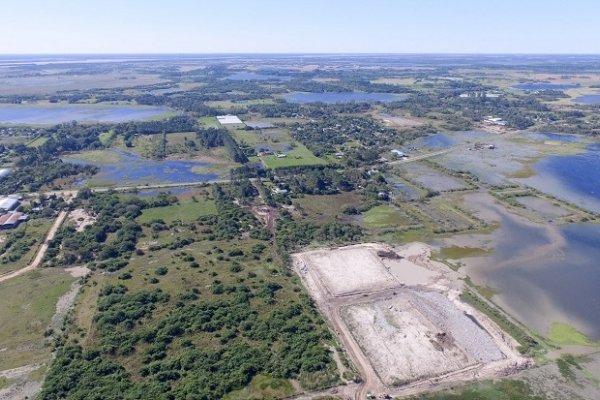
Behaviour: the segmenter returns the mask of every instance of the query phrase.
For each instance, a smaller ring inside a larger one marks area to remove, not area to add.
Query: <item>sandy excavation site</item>
[[[430,259],[430,249],[426,244],[415,243],[394,249],[378,244],[362,244],[340,248],[315,250],[293,255],[294,267],[336,333],[340,341],[359,370],[364,380],[359,398],[364,398],[368,393],[379,394],[408,395],[462,381],[504,376],[527,367],[532,361],[521,356],[515,348],[519,345],[488,318],[458,299],[464,283],[456,273],[443,264]]]

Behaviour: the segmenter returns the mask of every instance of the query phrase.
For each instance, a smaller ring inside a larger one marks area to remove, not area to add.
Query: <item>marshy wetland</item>
[[[136,120],[144,120],[163,117],[172,114],[172,110],[166,107],[145,106],[133,105],[100,105],[56,104],[38,105],[34,104],[12,105],[0,104],[0,124],[13,125],[50,125],[64,123],[73,121],[86,122],[110,122],[115,123]]]

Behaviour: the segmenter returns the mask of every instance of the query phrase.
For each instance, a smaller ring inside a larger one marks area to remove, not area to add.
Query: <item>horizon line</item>
[[[189,56],[212,55],[321,55],[354,56],[403,55],[438,56],[442,55],[451,56],[504,56],[508,55],[521,56],[600,56],[600,53],[566,53],[559,52],[555,53],[503,52],[481,52],[477,53],[471,52],[372,52],[271,52],[158,52],[154,53],[140,52],[82,52],[64,53],[60,52],[52,53],[41,53],[0,53],[0,57],[37,56],[142,56]]]

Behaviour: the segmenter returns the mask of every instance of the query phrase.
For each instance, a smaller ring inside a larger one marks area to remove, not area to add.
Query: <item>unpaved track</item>
[[[409,163],[441,155],[445,154],[458,149],[464,147],[464,145],[458,145],[453,147],[442,150],[406,158],[395,161],[388,162],[387,165],[395,165]]]
[[[43,259],[48,248],[48,242],[53,239],[58,229],[61,225],[65,219],[68,214],[68,211],[61,211],[49,231],[44,241],[40,247],[33,261],[27,266],[23,268],[16,271],[11,272],[7,274],[0,276],[0,282],[2,282],[16,277],[26,273],[38,267]]]

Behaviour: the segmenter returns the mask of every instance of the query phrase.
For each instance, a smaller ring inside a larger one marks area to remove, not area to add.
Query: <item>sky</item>
[[[0,54],[137,53],[541,53],[571,53],[600,54],[600,1],[592,0],[93,0],[0,0]]]

